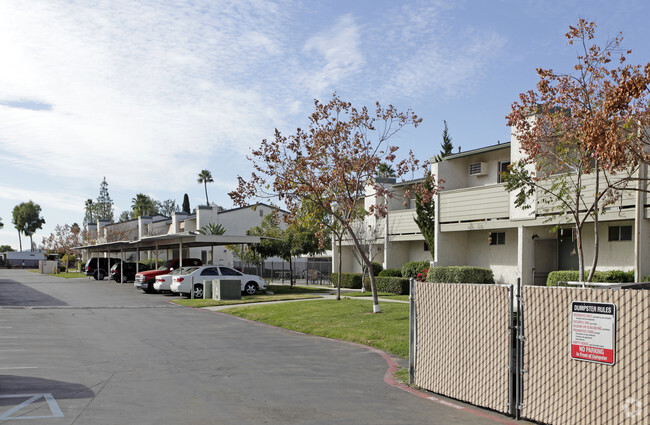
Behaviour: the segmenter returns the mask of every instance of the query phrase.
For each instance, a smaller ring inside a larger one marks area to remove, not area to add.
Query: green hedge
[[[612,271],[597,271],[594,273],[593,282],[618,283],[634,282],[634,271],[610,270]],[[554,271],[548,274],[546,286],[558,286],[558,282],[571,281],[579,281],[579,271]],[[588,277],[589,271],[585,269],[585,279]]]
[[[375,281],[378,292],[385,292],[392,293],[398,295],[409,295],[410,280],[408,278],[385,276],[376,276]],[[365,287],[367,291],[371,291],[370,284],[370,278],[366,276],[365,281]]]
[[[378,276],[383,277],[402,277],[402,274],[401,269],[386,269],[379,272]]]
[[[414,261],[410,262],[404,264],[401,269],[402,277],[407,278],[415,277],[424,270],[430,267],[430,261]]]
[[[362,275],[359,273],[341,273],[341,288],[359,289],[363,288],[362,287]],[[334,272],[331,275],[330,279],[333,285],[336,286],[338,285],[338,273]]]
[[[449,267],[440,267],[430,268],[426,280],[430,282],[439,283],[466,283],[489,284],[495,284],[493,273],[491,269],[466,266],[451,266]]]
[[[375,276],[378,276],[379,274],[383,269],[383,265],[377,262],[371,262],[373,270]]]

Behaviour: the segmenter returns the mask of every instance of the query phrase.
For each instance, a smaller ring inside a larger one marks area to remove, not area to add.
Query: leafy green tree
[[[132,218],[137,218],[141,216],[152,216],[158,214],[158,209],[156,203],[150,196],[140,193],[135,196],[137,197],[132,198]]]
[[[214,181],[210,171],[205,169],[198,174],[198,178],[197,181],[198,183],[202,183],[204,184],[206,199],[206,206],[209,206],[210,204],[208,200],[207,183],[211,183]]]
[[[171,217],[173,213],[177,211],[178,207],[174,199],[169,199],[162,202],[157,202],[158,208],[159,213],[164,216]]]
[[[114,216],[113,201],[110,196],[108,190],[108,184],[105,177],[100,185],[100,192],[95,205],[95,216],[96,220],[106,220],[112,223],[114,220]]]
[[[182,207],[182,211],[188,214],[192,213],[191,212],[191,210],[189,198],[187,193],[185,193],[184,196]]]
[[[40,205],[34,203],[31,201],[21,203],[14,208],[12,221],[18,231],[19,235],[20,250],[22,251],[22,241],[20,237],[21,232],[30,238],[30,245],[32,252],[34,248],[32,236],[37,230],[42,228],[43,224],[45,224],[45,219],[40,216],[41,210]]]
[[[436,160],[439,161],[443,158],[453,153],[453,146],[452,139],[449,135],[447,122],[443,119],[444,126],[443,135],[442,133],[443,140],[441,144],[442,149],[439,155],[437,155]]]
[[[3,224],[2,219],[0,216],[0,228],[1,230],[4,226],[4,222]]]
[[[0,252],[14,252],[15,250],[9,245],[0,245]]]
[[[85,208],[85,213],[83,222],[84,228],[87,224],[96,222],[96,206],[93,201],[92,199],[87,199],[84,206]]]
[[[275,214],[269,214],[263,220],[261,225],[249,230],[248,235],[266,237],[258,244],[254,244],[253,248],[262,258],[266,258],[276,256],[283,259],[289,263],[290,279],[292,287],[294,283],[293,272],[293,258],[307,254],[314,254],[323,250],[315,234],[314,230],[307,227],[296,222],[290,224],[283,230],[280,225],[280,218]]]
[[[119,217],[119,222],[122,222],[131,220],[131,212],[126,210],[122,211]]]
[[[425,202],[420,194],[416,193],[415,196],[416,216],[414,219],[424,238],[428,246],[430,254],[434,260],[435,231],[435,202],[433,198]],[[424,187],[428,190],[433,190],[435,185],[432,177],[429,173],[425,178]]]

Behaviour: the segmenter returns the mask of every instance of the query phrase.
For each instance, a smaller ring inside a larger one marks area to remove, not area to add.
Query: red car
[[[156,269],[137,273],[135,277],[134,286],[135,288],[139,288],[148,293],[152,293],[156,292],[153,286],[155,282],[156,276],[167,274],[173,270],[178,268],[179,264],[179,259],[170,259]],[[202,266],[203,264],[201,260],[196,258],[183,258],[183,267],[190,266]]]

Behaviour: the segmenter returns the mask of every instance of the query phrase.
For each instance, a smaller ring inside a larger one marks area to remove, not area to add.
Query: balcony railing
[[[452,190],[444,191],[440,192],[440,223],[454,223],[484,220],[505,219],[509,219],[509,194],[505,189],[505,184],[497,184]]]

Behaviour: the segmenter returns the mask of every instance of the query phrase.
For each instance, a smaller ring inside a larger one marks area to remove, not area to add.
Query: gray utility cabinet
[[[232,279],[213,279],[212,282],[212,296],[214,300],[234,300],[241,299],[241,281]]]

